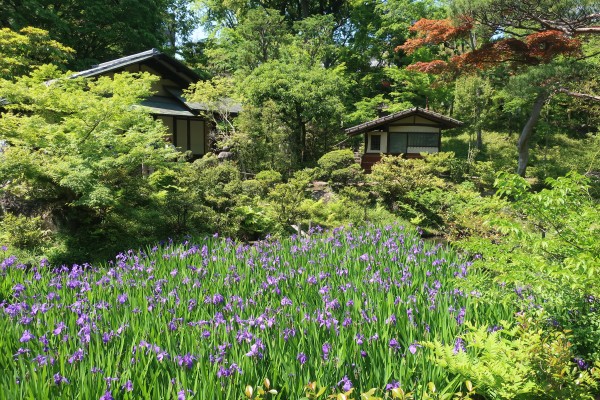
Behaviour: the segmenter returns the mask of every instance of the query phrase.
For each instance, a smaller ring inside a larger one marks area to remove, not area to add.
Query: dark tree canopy
[[[188,8],[190,0],[67,0],[58,2],[46,0],[0,0],[0,26],[18,30],[27,26],[34,26],[49,31],[52,38],[75,50],[76,55],[71,66],[76,69],[89,67],[93,63],[104,61],[152,48],[160,48],[169,49],[176,44],[176,35],[189,35],[192,30]]]
[[[542,32],[547,31],[560,31],[569,36],[588,33],[600,33],[600,26],[593,26],[600,21],[600,3],[595,0],[497,0],[458,0],[450,2],[456,15],[467,15],[498,33],[502,32],[514,36],[522,36],[524,31]]]

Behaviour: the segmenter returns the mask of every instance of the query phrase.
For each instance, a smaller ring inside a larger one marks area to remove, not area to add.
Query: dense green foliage
[[[50,38],[48,32],[37,28],[28,27],[21,29],[18,33],[7,28],[0,28],[0,79],[12,79],[26,74],[36,67],[46,64],[64,65],[72,54],[73,50]]]
[[[545,303],[545,309],[554,323],[572,331],[578,353],[590,360],[598,360],[600,356],[600,321],[595,311],[600,293],[599,271],[600,265],[600,226],[598,222],[600,211],[597,202],[590,196],[587,178],[572,172],[566,177],[548,180],[549,188],[534,194],[529,192],[527,183],[522,179],[513,175],[501,175],[496,183],[499,195],[514,199],[509,218],[489,218],[488,223],[501,234],[493,242],[483,239],[470,239],[466,247],[473,251],[478,251],[484,255],[481,266],[494,274],[495,280],[530,289],[532,294]]]
[[[154,78],[148,75],[118,75],[113,78],[101,78],[92,82],[81,79],[69,79],[58,73],[54,67],[44,67],[14,82],[6,80],[0,81],[0,96],[6,100],[5,112],[0,119],[0,134],[3,140],[0,165],[2,204],[3,226],[9,233],[4,243],[39,253],[88,257],[92,249],[100,254],[111,251],[124,244],[122,237],[137,236],[139,241],[157,236],[152,234],[161,229],[161,224],[151,224],[160,209],[154,200],[155,192],[147,178],[149,171],[159,171],[163,168],[177,170],[177,151],[164,145],[165,129],[141,109],[133,106],[149,93]],[[32,223],[21,217],[42,218],[35,235],[48,239],[38,241],[17,239],[25,235],[33,235]]]
[[[174,52],[183,46],[190,36],[197,18],[190,9],[191,0],[154,0],[132,1],[80,0],[55,2],[47,0],[27,0],[23,1],[1,0],[0,7],[3,11],[0,17],[0,27],[18,30],[30,26],[34,26],[50,32],[50,37],[75,50],[77,56],[70,60],[69,66],[81,69],[89,68],[91,64],[105,61],[154,47]]]

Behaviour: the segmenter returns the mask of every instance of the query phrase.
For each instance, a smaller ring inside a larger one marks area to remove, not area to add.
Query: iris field
[[[469,262],[448,248],[423,241],[417,233],[396,225],[379,228],[344,228],[276,241],[268,239],[249,246],[213,236],[196,242],[167,243],[139,252],[130,251],[103,265],[48,266],[27,267],[0,249],[0,367],[0,397],[25,399],[58,398],[98,399],[169,398],[226,399],[247,398],[247,385],[266,390],[262,398],[300,398],[312,392],[306,386],[313,381],[313,389],[326,388],[321,398],[353,388],[363,393],[375,387],[377,396],[391,397],[391,388],[399,387],[419,398],[430,381],[440,388],[460,385],[430,360],[430,350],[420,343],[435,340],[455,344],[455,351],[463,351],[459,335],[465,330],[465,321],[493,327],[516,311],[500,302],[494,306],[483,303],[477,289],[466,292],[462,283],[469,273]]]

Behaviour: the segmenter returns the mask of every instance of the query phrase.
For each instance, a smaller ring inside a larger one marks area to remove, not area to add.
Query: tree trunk
[[[309,1],[310,0],[300,0],[300,8],[302,20],[310,16]]]
[[[528,120],[523,128],[518,141],[518,163],[517,174],[523,177],[525,176],[529,155],[529,140],[532,135],[534,127],[539,119],[543,107],[546,101],[549,97],[549,93],[542,91],[538,95],[534,103]]]
[[[301,162],[303,163],[305,162],[306,144],[306,125],[302,120],[301,123]]]
[[[296,118],[299,129],[299,134],[300,160],[302,163],[305,161],[306,139],[306,125],[302,118],[301,108],[299,104],[295,104]]]
[[[481,116],[483,111],[482,108],[483,99],[482,98],[482,90],[479,85],[476,89],[476,124],[477,128],[476,141],[476,147],[480,152],[483,148],[482,135],[482,125]]]

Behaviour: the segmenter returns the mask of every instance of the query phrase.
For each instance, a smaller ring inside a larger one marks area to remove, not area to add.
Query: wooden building
[[[441,148],[441,133],[443,129],[453,128],[461,126],[462,122],[435,112],[417,107],[380,117],[375,120],[360,124],[345,130],[346,134],[350,136],[364,134],[364,152],[361,158],[361,166],[365,171],[370,172],[371,166],[380,160],[382,155],[402,155],[407,158],[416,158],[421,157],[421,153],[438,153]]]
[[[183,90],[188,88],[191,84],[200,80],[200,76],[188,67],[174,58],[155,49],[150,50],[96,65],[90,69],[76,73],[72,77],[85,77],[110,76],[116,73],[125,72],[148,72],[161,78],[153,88],[156,94],[142,101],[141,105],[147,108],[155,118],[161,120],[168,129],[170,142],[182,151],[190,151],[192,158],[198,158],[207,153],[209,144],[208,137],[211,127],[210,122],[201,116],[206,109],[202,104],[187,102],[183,97]]]

